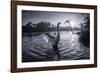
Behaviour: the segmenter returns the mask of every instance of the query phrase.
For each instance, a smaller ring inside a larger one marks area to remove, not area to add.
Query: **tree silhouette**
[[[80,42],[85,46],[88,47],[90,46],[90,16],[91,15],[88,14],[84,15],[84,19],[83,23],[79,23],[81,24],[81,34],[79,38]]]
[[[28,27],[32,27],[32,22],[29,22],[25,25]]]
[[[48,31],[49,28],[51,24],[48,22],[43,22],[43,21],[37,24],[37,30],[40,31]]]

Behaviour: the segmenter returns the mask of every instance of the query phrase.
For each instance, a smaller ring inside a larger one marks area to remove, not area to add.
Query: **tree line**
[[[36,24],[32,23],[33,22],[28,22],[27,24],[22,26],[22,31],[25,32],[45,32],[52,31],[56,31],[57,29],[55,25],[50,23],[51,22],[46,22],[42,21]],[[67,31],[65,30],[70,31],[71,31],[71,28],[73,27],[67,26],[65,27],[60,27],[60,31]],[[74,30],[80,30],[80,28],[76,28],[78,27],[74,28],[72,29]]]

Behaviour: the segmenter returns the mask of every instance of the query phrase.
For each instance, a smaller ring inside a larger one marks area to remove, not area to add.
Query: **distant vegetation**
[[[54,25],[49,22],[44,22],[42,21],[36,24],[31,23],[33,22],[28,22],[27,24],[22,26],[22,31],[25,32],[42,32],[55,31],[57,30],[55,25]],[[70,31],[71,31],[71,28],[73,27],[68,26],[66,27],[60,27],[60,31],[67,31],[65,30]],[[80,28],[73,28],[73,30],[80,30]]]
[[[79,39],[82,44],[87,47],[91,46],[90,45],[90,16],[88,15],[84,15],[84,20],[82,24],[81,22],[81,30],[80,34],[81,32]]]

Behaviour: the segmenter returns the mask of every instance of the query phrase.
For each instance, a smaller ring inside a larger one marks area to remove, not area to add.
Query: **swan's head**
[[[71,21],[72,20],[67,20],[63,23],[65,24],[66,23],[70,23]]]
[[[59,21],[57,25],[60,25],[62,23],[60,22]]]

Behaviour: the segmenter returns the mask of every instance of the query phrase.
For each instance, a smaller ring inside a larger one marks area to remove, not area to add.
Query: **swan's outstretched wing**
[[[50,33],[45,33],[49,38],[54,39],[55,39],[55,36],[48,34]]]

